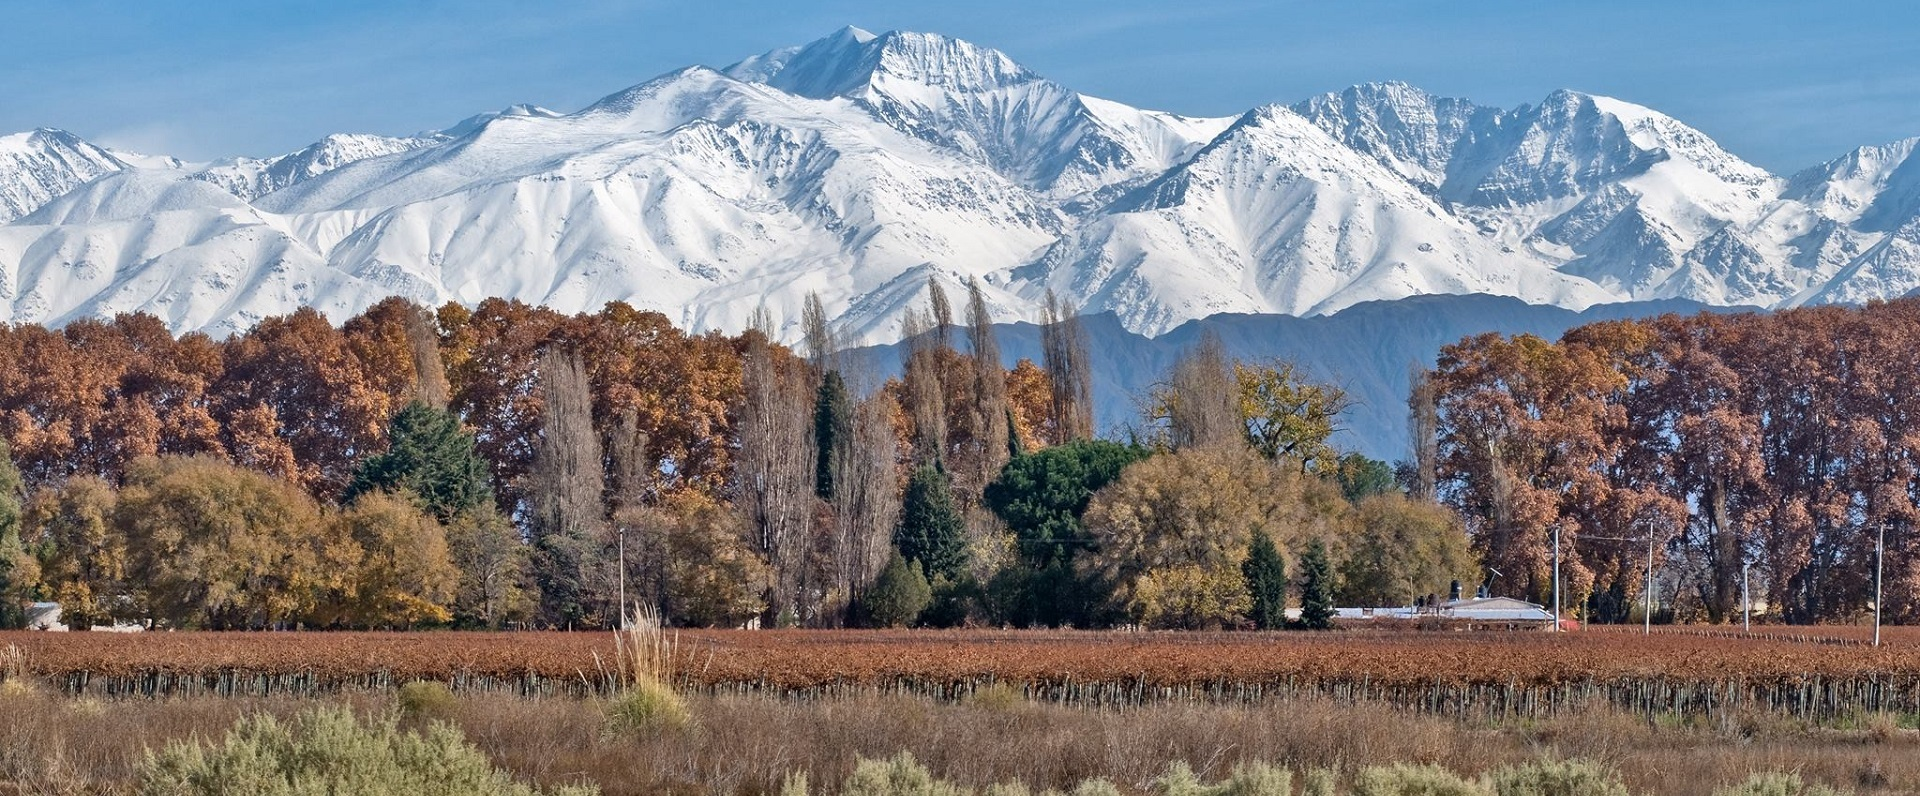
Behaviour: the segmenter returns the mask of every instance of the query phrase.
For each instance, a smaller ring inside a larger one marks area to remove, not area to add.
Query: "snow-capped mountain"
[[[100,175],[120,170],[128,165],[107,151],[65,131],[43,128],[29,132],[0,136],[0,223],[10,222]]]
[[[357,161],[404,151],[441,142],[439,137],[396,138],[366,134],[334,134],[296,152],[264,160],[241,157],[214,164],[194,173],[193,178],[212,183],[243,199],[252,200]]]
[[[850,340],[886,342],[931,277],[955,289],[978,277],[999,319],[1032,319],[1048,292],[1151,336],[1217,313],[1331,314],[1356,304],[1434,294],[1491,294],[1574,309],[1621,301],[1683,299],[1709,304],[1774,306],[1895,296],[1920,288],[1920,167],[1913,140],[1860,150],[1786,178],[1729,154],[1702,132],[1645,106],[1568,90],[1516,108],[1493,108],[1395,83],[1371,84],[1226,118],[1191,118],[1084,96],[987,47],[931,34],[846,29],[818,41],[752,56],[725,68],[689,67],[612,94],[572,114],[521,104],[413,136],[330,135],[292,154],[200,164],[114,152],[53,129],[0,137],[0,320],[58,322],[83,315],[145,309],[180,328],[227,332],[306,303],[342,315],[390,294],[431,302],[503,296],[579,312],[616,300],[664,312],[691,329],[738,329],[762,305],[794,336],[803,296],[816,291]]]

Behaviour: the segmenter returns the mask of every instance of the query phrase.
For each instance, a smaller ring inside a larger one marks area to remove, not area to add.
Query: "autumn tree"
[[[1196,346],[1182,355],[1171,368],[1165,379],[1153,389],[1151,420],[1162,426],[1168,445],[1175,450],[1242,445],[1244,433],[1241,422],[1238,391],[1224,346],[1217,335],[1208,332]]]
[[[1046,371],[1029,359],[1022,358],[1007,372],[1006,381],[1012,431],[1010,435],[1010,447],[1016,446],[1026,451],[1032,451],[1051,443],[1056,438],[1055,429],[1057,424],[1052,413],[1052,382]]]
[[[943,363],[951,359],[952,350],[940,343],[945,338],[933,331],[934,321],[910,309],[902,322],[905,341],[900,385],[901,403],[907,414],[913,460],[919,464],[945,463],[948,440],[948,406],[946,390],[942,380]]]
[[[846,596],[847,606],[841,621],[851,621],[859,613],[859,596],[885,563],[900,513],[902,492],[898,473],[899,445],[893,429],[898,407],[884,392],[860,402],[855,409],[849,445],[840,446],[843,451],[832,502],[834,522],[833,565],[837,592]]]
[[[1137,620],[1156,626],[1188,627],[1214,626],[1238,622],[1252,607],[1241,567],[1255,532],[1263,532],[1285,547],[1296,548],[1310,540],[1341,536],[1348,508],[1335,487],[1264,459],[1244,447],[1192,449],[1154,457],[1128,467],[1119,478],[1094,497],[1083,520],[1094,541],[1093,552],[1081,566],[1113,587],[1115,603]]]
[[[1303,472],[1317,464],[1328,463],[1337,455],[1329,441],[1338,428],[1338,418],[1350,402],[1344,391],[1335,386],[1311,381],[1293,363],[1277,360],[1264,363],[1234,363],[1234,379],[1239,395],[1239,412],[1246,441],[1268,458],[1285,458],[1298,463]]]
[[[634,585],[637,599],[657,600],[663,616],[673,624],[702,627],[738,627],[761,615],[766,609],[764,586],[768,579],[767,563],[748,542],[750,528],[734,508],[695,491],[683,491],[669,498],[663,507],[646,509],[632,522],[638,531],[635,547],[659,552],[650,560],[655,569]]]
[[[116,613],[124,613],[122,598],[126,596],[129,552],[126,540],[114,523],[116,495],[111,485],[96,476],[82,475],[42,489],[28,505],[25,522],[38,562],[39,580],[46,597],[61,604],[62,621],[73,629],[82,630],[113,622]]]
[[[1447,593],[1454,581],[1476,582],[1479,570],[1463,526],[1454,512],[1437,504],[1419,501],[1397,494],[1379,494],[1360,500],[1353,515],[1353,532],[1337,567],[1338,585],[1335,594],[1343,604],[1366,607],[1411,605],[1420,597]]]
[[[964,458],[973,470],[969,483],[980,489],[995,479],[1011,455],[1009,444],[1011,408],[1008,397],[1007,371],[1003,368],[997,337],[979,280],[971,277],[968,284],[967,320],[973,378],[970,399],[967,403],[969,448]]]
[[[138,461],[130,468],[114,512],[115,523],[128,542],[128,576],[141,612],[166,628],[261,629],[284,626],[312,618],[325,596],[346,590],[361,552],[352,540],[339,535],[310,497],[288,482],[205,457],[166,457]]]
[[[533,618],[539,595],[531,583],[531,550],[522,540],[519,530],[506,518],[493,511],[481,511],[455,515],[444,527],[448,556],[458,576],[450,609],[455,626],[498,629],[511,623],[523,623]]]
[[[1438,467],[1439,419],[1436,390],[1431,370],[1416,366],[1410,369],[1410,386],[1408,402],[1409,463],[1410,469],[1407,490],[1417,500],[1434,501],[1438,499]]]
[[[444,624],[454,619],[451,608],[458,593],[460,575],[452,560],[445,531],[438,520],[406,497],[387,493],[369,493],[329,518],[332,538],[350,540],[358,549],[358,560],[344,591],[321,607],[322,613],[334,614],[337,625],[366,628],[404,628],[427,624]]]
[[[814,409],[816,394],[805,366],[766,338],[771,324],[763,318],[749,334],[743,376],[744,402],[739,411],[739,451],[733,493],[751,528],[753,548],[767,562],[769,582],[765,585],[768,617],[775,621],[808,621],[816,618],[809,596],[817,579],[810,557],[817,502]]]
[[[1091,438],[1093,434],[1090,357],[1086,332],[1078,314],[1049,291],[1046,298],[1042,337],[1044,367],[1050,389],[1050,415],[1053,422],[1051,444],[1060,444],[1073,439]]]
[[[380,448],[388,420],[412,394],[411,378],[390,377],[392,373],[360,358],[348,336],[313,309],[303,308],[288,316],[267,319],[223,346],[224,370],[213,390],[219,397],[220,412],[229,418],[251,413],[244,428],[229,420],[226,443],[242,464],[265,463],[269,472],[285,465],[275,460],[280,442],[292,456],[293,471],[282,473],[321,499],[334,499],[345,489],[361,459]],[[393,348],[395,358],[409,364],[395,364],[407,377],[411,375],[410,355],[402,338]]]
[[[551,625],[565,626],[613,622],[614,613],[604,589],[603,549],[607,540],[603,463],[599,436],[593,424],[590,382],[578,353],[558,345],[546,349],[539,360],[544,410],[537,455],[527,491],[533,502],[530,531],[534,547],[534,573],[542,593],[542,618]]]

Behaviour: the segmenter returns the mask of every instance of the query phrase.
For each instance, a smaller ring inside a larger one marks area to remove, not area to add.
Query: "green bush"
[[[1324,768],[1318,768],[1307,771],[1303,778],[1300,796],[1336,796],[1336,775],[1332,770]]]
[[[969,796],[968,791],[937,779],[908,753],[903,752],[888,761],[861,760],[843,787],[842,796]]]
[[[910,625],[920,617],[932,600],[931,588],[918,562],[909,562],[896,550],[886,566],[868,591],[864,601],[864,608],[870,623],[882,627],[900,627]]]
[[[221,796],[228,793],[255,796],[387,796],[394,793],[424,796],[537,796],[538,789],[516,782],[496,768],[451,725],[437,722],[420,734],[399,730],[395,716],[362,723],[344,706],[313,709],[286,723],[264,713],[240,720],[221,741],[209,746],[197,742],[175,743],[158,753],[150,752],[140,767],[140,792],[148,796]],[[551,793],[578,796],[599,793],[595,787],[560,787]]]
[[[1815,783],[1804,782],[1797,773],[1759,773],[1751,776],[1743,783],[1719,788],[1714,791],[1714,796],[1849,796],[1850,792]]]
[[[1355,776],[1352,791],[1353,796],[1489,796],[1490,791],[1478,783],[1465,779],[1445,768],[1433,765],[1413,765],[1401,763],[1390,766],[1378,766],[1361,769]]]
[[[397,706],[402,719],[417,721],[447,720],[451,718],[458,704],[456,699],[446,684],[436,681],[413,681],[401,686],[397,694]]]
[[[691,723],[691,714],[682,697],[670,687],[656,680],[642,679],[629,684],[607,701],[603,708],[608,730],[615,735],[633,736],[680,729]]]
[[[1066,796],[1123,796],[1116,785],[1104,779],[1098,778],[1081,782]],[[1051,791],[1047,796],[1055,796]]]
[[[1578,760],[1538,760],[1514,766],[1502,767],[1490,773],[1488,777],[1493,790],[1499,796],[1629,796],[1627,789],[1608,768],[1596,763]]]

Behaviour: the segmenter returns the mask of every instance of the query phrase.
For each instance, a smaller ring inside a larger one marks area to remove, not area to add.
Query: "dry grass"
[[[32,677],[25,650],[14,644],[7,644],[4,648],[0,648],[0,697],[17,697],[27,695],[38,689],[36,682]]]
[[[615,632],[618,673],[617,687],[607,700],[604,709],[608,730],[617,734],[645,734],[683,729],[693,720],[685,701],[676,690],[677,634],[667,634],[657,612],[649,606],[636,605],[625,629]]]
[[[1439,765],[1468,777],[1546,757],[1587,759],[1616,770],[1633,794],[1701,796],[1760,771],[1797,772],[1805,779],[1870,795],[1920,792],[1920,742],[1909,733],[1824,729],[1773,714],[1659,725],[1601,706],[1562,718],[1539,721],[1467,723],[1380,706],[1310,699],[1258,707],[1168,703],[1128,709],[1090,709],[994,698],[949,703],[902,695],[804,701],[755,696],[685,698],[697,721],[676,732],[607,733],[602,703],[592,700],[464,694],[444,713],[477,746],[517,777],[549,785],[594,781],[608,794],[777,794],[789,773],[804,772],[817,793],[835,793],[860,758],[883,760],[908,751],[936,776],[972,787],[1018,779],[1032,787],[1066,789],[1083,780],[1104,776],[1127,793],[1140,793],[1174,761],[1188,762],[1201,779],[1218,781],[1240,764],[1268,761],[1298,774],[1328,768],[1344,780],[1364,765],[1398,762]],[[0,782],[0,793],[119,793],[130,784],[145,749],[192,737],[216,738],[243,715],[262,711],[286,718],[319,702],[344,703],[367,716],[395,709],[393,694],[354,693],[323,699],[71,699],[44,691],[0,700]]]

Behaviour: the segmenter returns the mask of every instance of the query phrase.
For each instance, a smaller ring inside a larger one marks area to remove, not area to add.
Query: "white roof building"
[[[1487,621],[1529,621],[1552,622],[1554,618],[1552,612],[1540,605],[1509,597],[1490,597],[1458,600],[1444,603],[1440,606],[1440,615],[1448,618]]]

